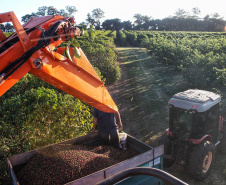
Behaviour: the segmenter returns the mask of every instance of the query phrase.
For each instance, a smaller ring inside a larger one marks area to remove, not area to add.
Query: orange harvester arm
[[[76,58],[71,55],[71,60],[63,56],[63,48],[59,48],[55,51],[54,49],[65,40],[71,37],[76,37],[80,35],[80,30],[73,27],[73,19],[69,19],[59,16],[50,16],[33,18],[24,25],[21,25],[13,12],[0,14],[0,24],[6,22],[12,22],[17,34],[14,34],[7,38],[0,32],[0,96],[6,92],[10,88],[21,78],[28,72],[64,91],[100,110],[107,112],[112,112],[116,113],[118,109],[106,88],[96,73],[88,60],[80,48],[81,58]],[[72,55],[72,48],[70,48],[70,52]]]

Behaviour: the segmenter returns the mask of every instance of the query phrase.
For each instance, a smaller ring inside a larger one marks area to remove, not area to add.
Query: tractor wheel
[[[171,153],[171,144],[170,137],[165,134],[164,134],[161,139],[159,143],[161,146],[163,143],[164,147],[164,154],[166,155],[170,155]],[[163,160],[164,167],[169,167],[173,165],[174,161],[167,158],[164,158]]]
[[[171,144],[170,137],[165,134],[164,134],[161,139],[159,143],[160,145],[163,144],[164,146],[164,154],[165,154],[169,155],[171,152]]]
[[[194,147],[189,159],[188,168],[187,167],[188,173],[189,173],[197,180],[201,180],[205,179],[208,175],[211,169],[213,161],[215,157],[215,148],[213,144],[209,141],[205,141],[203,142],[197,146]]]

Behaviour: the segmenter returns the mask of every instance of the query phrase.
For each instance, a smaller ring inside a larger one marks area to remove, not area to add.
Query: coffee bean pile
[[[140,154],[131,148],[127,148],[127,150],[124,150],[107,145],[96,146],[80,145],[67,145],[60,144],[52,146],[43,149],[37,154],[33,158],[24,168],[17,173],[18,180],[21,185],[39,185],[43,184],[48,185],[49,184],[61,185],[75,180],[93,173],[118,163]]]

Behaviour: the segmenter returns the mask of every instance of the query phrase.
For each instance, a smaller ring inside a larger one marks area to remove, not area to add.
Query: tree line
[[[146,15],[136,14],[132,17],[136,20],[132,23],[130,20],[121,22],[121,20],[117,18],[105,20],[102,24],[102,28],[106,30],[138,30],[161,31],[197,31],[216,32],[220,32],[225,31],[226,21],[217,13],[215,13],[211,15],[207,15],[203,18],[198,17],[201,13],[201,11],[197,8],[193,8],[191,13],[182,9],[178,9],[175,13],[175,16],[170,16],[166,18],[162,19],[155,19],[151,17]]]
[[[101,29],[106,30],[118,31],[121,30],[138,30],[161,31],[193,31],[220,32],[225,31],[226,22],[217,12],[211,15],[207,15],[202,18],[200,17],[201,11],[199,8],[195,7],[190,12],[183,9],[179,9],[176,11],[174,16],[170,16],[166,18],[162,19],[155,19],[150,16],[144,15],[138,13],[133,16],[135,22],[127,21],[122,21],[118,18],[104,20],[103,22],[101,21],[104,17],[104,11],[99,8],[94,9],[92,12],[87,14],[87,19],[79,25],[85,29],[90,25],[93,25],[97,31]],[[39,7],[37,12],[33,12],[29,14],[22,16],[21,20],[23,23],[27,22],[30,18],[49,15],[57,15],[57,14],[62,16],[67,17],[71,16],[77,12],[76,6],[66,6],[65,9],[58,10],[52,6],[46,7],[48,6]],[[1,23],[0,28],[4,32],[10,32],[14,30],[11,24],[8,23],[4,25]]]

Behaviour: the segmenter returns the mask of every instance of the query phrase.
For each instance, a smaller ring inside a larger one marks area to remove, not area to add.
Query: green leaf
[[[76,47],[74,47],[73,50],[73,55],[77,58],[81,58],[81,54],[78,48]]]

